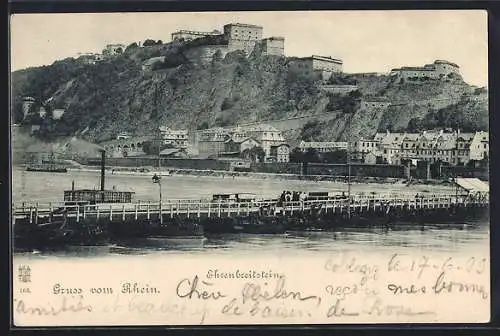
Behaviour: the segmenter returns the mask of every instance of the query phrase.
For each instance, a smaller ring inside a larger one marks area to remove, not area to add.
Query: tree
[[[258,146],[256,146],[250,149],[247,148],[240,153],[240,157],[254,161],[262,162],[265,157],[265,152],[262,147]]]
[[[202,123],[198,125],[197,130],[201,130],[208,129],[209,127],[209,125],[207,121],[203,121]]]
[[[304,155],[303,160],[306,162],[313,163],[317,163],[321,162],[321,159],[317,150],[313,148],[309,148]]]
[[[162,40],[159,40],[155,43],[158,45],[162,45],[163,44]]]
[[[156,42],[155,41],[151,39],[148,39],[144,41],[143,46],[145,47],[152,46],[156,45]]]
[[[362,97],[362,94],[360,90],[356,90],[349,92],[348,97],[352,99],[358,99]]]
[[[324,162],[329,163],[346,163],[347,159],[347,151],[345,150],[334,150],[336,151],[327,152],[322,155],[323,159]]]
[[[289,156],[290,162],[292,162],[299,163],[303,161],[303,154],[300,148],[296,147],[291,151]]]
[[[126,47],[125,51],[128,52],[126,51],[132,50],[138,48],[138,44],[135,42],[132,43]]]
[[[145,141],[143,144],[143,151],[148,155],[158,155],[159,153],[164,147],[159,141],[149,140],[150,141]]]

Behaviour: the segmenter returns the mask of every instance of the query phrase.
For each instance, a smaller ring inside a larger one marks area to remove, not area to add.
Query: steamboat
[[[127,191],[105,190],[105,151],[101,150],[101,160],[100,189],[76,189],[73,181],[71,190],[64,191],[63,202],[56,204],[51,204],[44,209],[40,203],[27,205],[23,204],[19,211],[29,213],[29,215],[14,218],[14,244],[16,249],[41,249],[72,245],[83,246],[94,246],[116,244],[126,244],[137,239],[168,242],[168,238],[185,240],[194,239],[202,239],[204,234],[202,226],[192,221],[163,222],[164,216],[159,214],[140,218],[127,219],[110,216],[89,216],[93,211],[99,214],[100,210],[105,214],[107,206],[118,207],[133,204],[133,198],[134,192]]]

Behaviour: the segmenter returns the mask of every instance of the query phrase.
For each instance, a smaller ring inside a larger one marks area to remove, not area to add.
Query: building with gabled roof
[[[407,66],[399,68],[392,69],[390,73],[391,76],[398,76],[405,79],[412,78],[424,78],[426,77],[435,79],[440,78],[453,74],[460,75],[459,66],[455,63],[444,60],[437,60],[430,64],[426,64],[422,67],[411,67]]]

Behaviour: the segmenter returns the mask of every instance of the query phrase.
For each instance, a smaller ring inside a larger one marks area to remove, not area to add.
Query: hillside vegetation
[[[121,132],[128,132],[134,135],[147,135],[161,123],[171,127],[193,129],[313,115],[302,130],[290,130],[287,134],[295,141],[306,135],[309,140],[340,140],[349,137],[371,137],[376,131],[391,130],[416,130],[428,127],[458,127],[464,129],[488,129],[487,92],[468,85],[459,76],[440,80],[420,80],[401,82],[387,76],[341,75],[331,79],[336,83],[357,84],[359,89],[346,96],[331,94],[321,90],[321,84],[312,78],[295,73],[287,67],[290,59],[277,56],[263,56],[257,51],[248,57],[237,51],[226,55],[224,59],[217,55],[207,64],[191,63],[183,56],[183,44],[164,44],[145,47],[130,46],[123,54],[93,65],[87,65],[75,59],[65,59],[48,66],[17,71],[12,74],[12,117],[15,123],[22,120],[22,96],[32,96],[40,102],[49,100],[45,109],[63,108],[67,111],[59,121],[47,120],[42,127],[40,136],[47,139],[70,136],[78,136],[94,142],[111,139]],[[398,103],[388,108],[361,108],[361,101],[382,97]],[[142,70],[143,60],[164,55],[166,60],[151,71]]]

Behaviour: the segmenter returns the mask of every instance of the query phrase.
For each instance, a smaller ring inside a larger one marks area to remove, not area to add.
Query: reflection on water
[[[62,251],[49,251],[19,254],[32,257],[84,257],[88,258],[104,256],[121,255],[146,255],[179,254],[184,253],[210,255],[254,254],[259,253],[281,255],[312,253],[322,254],[343,251],[415,252],[431,251],[442,252],[459,252],[469,249],[487,249],[489,245],[489,232],[487,223],[475,223],[471,222],[464,225],[443,229],[436,226],[403,230],[365,229],[347,229],[334,232],[290,232],[285,234],[271,235],[243,234],[221,234],[202,238],[184,239],[165,239],[154,241],[137,240],[108,246],[90,247],[69,247]]]

